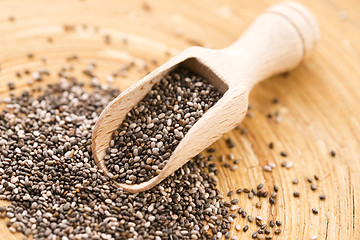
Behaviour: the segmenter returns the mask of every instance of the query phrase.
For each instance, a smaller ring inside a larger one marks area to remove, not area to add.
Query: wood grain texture
[[[270,207],[264,199],[262,209],[255,208],[256,200],[249,201],[246,196],[240,196],[239,204],[251,214],[281,220],[283,233],[275,239],[308,239],[313,235],[319,235],[318,239],[357,239],[360,234],[360,214],[359,210],[360,194],[360,115],[359,107],[360,65],[360,2],[354,0],[344,1],[340,0],[320,1],[301,0],[315,15],[320,24],[321,38],[314,55],[304,65],[290,73],[287,77],[281,76],[270,79],[257,85],[250,96],[250,101],[254,106],[253,117],[245,119],[241,126],[248,129],[248,133],[243,135],[237,129],[227,134],[237,145],[231,150],[240,161],[240,168],[234,172],[219,166],[219,187],[222,193],[242,187],[254,187],[261,182],[270,187],[276,183],[281,189],[275,206]],[[54,72],[45,82],[59,81],[55,73],[63,65],[70,65],[63,59],[75,53],[80,57],[74,72],[85,81],[86,77],[81,74],[81,69],[94,59],[98,64],[97,71],[104,82],[107,75],[133,59],[136,65],[125,78],[115,78],[114,85],[124,90],[158,65],[150,63],[155,56],[158,63],[163,63],[173,55],[192,45],[210,46],[214,48],[223,48],[232,43],[265,8],[277,2],[273,0],[246,1],[242,0],[213,1],[208,0],[186,1],[141,1],[71,1],[0,1],[0,47],[0,97],[8,96],[7,84],[8,80],[15,80],[19,90],[27,87],[28,75],[16,80],[14,72],[27,68],[34,71],[44,67]],[[322,178],[316,192],[312,192],[304,179],[316,174]],[[12,235],[5,226],[6,219],[0,222],[0,239],[21,239],[20,235]],[[216,156],[230,153],[223,138],[213,145],[218,149]],[[247,233],[233,231],[239,238],[248,239],[255,228],[252,224]],[[263,172],[262,167],[270,162],[275,162],[277,166],[272,173]],[[267,118],[266,113],[280,112],[281,122]],[[285,160],[295,164],[291,169],[280,168],[280,163]],[[63,24],[75,24],[75,31],[64,32]],[[107,34],[112,35],[111,44],[106,44],[103,37]],[[319,193],[327,194],[327,198],[323,203],[318,200]],[[291,193],[296,190],[302,193],[299,199],[293,198]],[[285,159],[278,153],[283,149],[290,155]],[[293,178],[298,178],[301,182],[295,186],[290,183]],[[320,209],[318,216],[311,213],[312,207]],[[25,56],[29,52],[34,52],[34,59],[30,60]],[[242,218],[234,221],[242,226],[247,222]],[[279,105],[270,102],[275,96],[280,99]],[[333,159],[329,153],[333,148],[337,154]],[[273,151],[268,148],[269,142],[275,142]],[[41,57],[47,57],[47,65],[41,61]],[[144,62],[149,63],[149,70],[144,69]],[[50,35],[53,39],[53,44],[46,41]],[[16,17],[13,23],[7,19],[11,16]],[[124,45],[124,38],[129,40]]]

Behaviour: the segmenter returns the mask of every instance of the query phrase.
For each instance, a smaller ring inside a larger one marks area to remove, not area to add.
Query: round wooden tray
[[[360,17],[355,8],[360,9],[360,2],[353,0],[345,2],[337,0],[331,5],[326,1],[303,0],[319,21],[322,35],[319,46],[312,58],[287,76],[272,78],[256,86],[250,98],[254,107],[239,129],[235,129],[214,145],[217,157],[232,152],[240,161],[238,170],[232,171],[223,167],[219,161],[215,161],[219,167],[219,189],[225,196],[228,191],[243,187],[254,188],[260,183],[264,183],[267,191],[275,184],[280,188],[276,205],[270,206],[267,199],[261,199],[262,209],[255,208],[258,199],[249,200],[246,195],[232,195],[239,198],[239,205],[253,216],[260,215],[267,220],[276,219],[283,221],[281,234],[275,239],[308,239],[315,234],[320,239],[355,239],[360,233],[360,215],[358,207],[360,200],[360,113],[359,109],[360,63],[360,33],[356,24],[360,21]],[[48,69],[53,73],[42,82],[33,86],[60,81],[56,73],[64,66],[69,68],[71,61],[65,60],[75,54],[80,58],[74,62],[74,74],[82,81],[90,81],[81,71],[91,62],[95,60],[100,81],[105,82],[108,75],[131,62],[136,63],[126,76],[119,76],[114,79],[113,85],[123,90],[178,52],[192,45],[210,46],[216,48],[222,48],[232,43],[251,22],[258,15],[268,6],[277,1],[210,1],[206,0],[190,1],[83,1],[4,1],[0,2],[0,47],[0,98],[9,96],[7,81],[15,81],[17,94],[27,87],[31,74],[16,78],[16,71]],[[22,239],[20,234],[11,234],[6,226],[6,220],[0,220],[0,239]],[[248,239],[256,228],[254,224],[250,224],[250,230],[245,233],[232,229],[233,233],[241,239]],[[320,177],[317,191],[311,191],[306,179],[315,175]],[[273,161],[277,166],[272,173],[262,171],[263,167]],[[230,150],[225,143],[225,138],[231,138],[237,147]],[[293,162],[294,166],[289,169],[280,167],[282,161]],[[233,224],[244,226],[247,220],[238,217]],[[299,191],[302,195],[297,199],[292,196],[293,191]],[[318,196],[323,193],[327,196],[326,201],[320,201]],[[318,215],[311,214],[312,207],[320,210]],[[291,184],[294,177],[300,180],[298,185]],[[279,155],[282,150],[289,154],[286,158]],[[336,157],[329,156],[331,149],[336,151]],[[273,98],[279,98],[279,104],[272,103]],[[270,142],[274,142],[274,150],[268,147]],[[279,118],[274,115],[278,110]]]

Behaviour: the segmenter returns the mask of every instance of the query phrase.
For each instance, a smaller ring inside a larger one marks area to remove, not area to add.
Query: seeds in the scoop
[[[281,233],[281,229],[276,229],[274,233],[277,235],[279,235]]]
[[[278,192],[279,189],[277,185],[273,185],[275,186],[273,187],[275,192]]]
[[[280,154],[282,157],[287,157],[287,153],[285,151],[281,151]]]
[[[293,192],[293,196],[297,198],[300,197],[300,193],[298,192]]]
[[[243,228],[244,233],[245,232],[249,229],[248,225],[245,225]]]
[[[273,149],[274,147],[274,143],[272,142],[270,142],[268,146],[269,146],[269,149]]]
[[[282,222],[278,220],[275,221],[277,222],[275,222],[277,226],[281,226],[282,224]]]
[[[298,184],[299,180],[297,179],[293,179],[292,182],[294,184]]]
[[[314,184],[311,184],[311,190],[315,191],[317,188],[318,187]]]
[[[320,200],[325,200],[326,198],[327,197],[323,194],[319,195],[319,197]]]
[[[135,184],[147,181],[159,174],[166,164],[176,147],[184,137],[189,130],[204,113],[215,104],[222,95],[205,79],[183,68],[180,68],[173,71],[156,83],[144,98],[134,107],[130,111],[122,123],[112,136],[113,146],[109,148],[108,154],[105,158],[105,164],[111,173],[118,176],[116,181],[123,183]],[[114,165],[125,166],[121,173],[114,170]],[[227,144],[232,144],[232,140],[226,140]],[[230,163],[226,163],[226,167],[231,167]],[[116,149],[117,153],[110,153]],[[139,157],[136,161],[135,162],[135,157]]]

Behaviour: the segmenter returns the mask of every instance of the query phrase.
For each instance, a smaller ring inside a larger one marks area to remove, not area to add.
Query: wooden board
[[[358,90],[360,86],[360,2],[355,0],[344,1],[340,0],[301,0],[316,16],[320,24],[321,38],[318,48],[310,60],[286,77],[281,76],[270,79],[255,87],[249,101],[254,105],[253,118],[246,118],[240,127],[248,129],[247,134],[241,134],[241,130],[234,130],[226,135],[235,142],[236,148],[231,150],[240,161],[239,169],[233,172],[220,166],[219,187],[222,193],[242,187],[253,187],[262,182],[267,188],[276,184],[280,187],[276,206],[270,207],[266,199],[262,200],[262,209],[255,208],[256,200],[249,201],[245,195],[240,196],[239,204],[253,216],[260,215],[269,219],[277,219],[283,221],[282,234],[275,239],[308,239],[315,234],[320,239],[357,239],[360,233],[360,214],[358,206],[360,202],[360,94]],[[80,58],[74,71],[83,79],[88,79],[81,74],[81,69],[94,59],[97,63],[101,82],[112,72],[117,70],[130,61],[135,61],[136,66],[125,78],[119,77],[114,80],[114,85],[124,90],[147,73],[143,63],[148,63],[148,71],[154,70],[158,66],[150,62],[155,58],[160,64],[190,45],[200,45],[221,48],[231,44],[258,14],[277,1],[271,0],[246,1],[242,0],[153,1],[68,1],[19,1],[0,1],[0,66],[0,94],[2,98],[8,96],[7,82],[14,79],[19,90],[27,87],[28,75],[16,80],[15,73],[26,68],[35,71],[46,67],[54,73],[45,82],[59,81],[55,73],[63,66],[70,66],[65,58],[76,53]],[[6,227],[6,221],[0,221],[0,239],[21,239],[21,235],[10,233]],[[223,138],[215,144],[217,156],[230,153]],[[305,178],[319,175],[318,191],[312,192]],[[242,239],[249,239],[255,228],[253,224],[247,233],[232,231]],[[277,166],[272,173],[263,172],[262,167],[273,161]],[[266,114],[280,111],[281,123],[268,118]],[[295,164],[291,169],[280,168],[280,163],[285,160]],[[75,25],[75,31],[64,31],[64,25]],[[108,33],[111,37],[111,44],[106,44],[103,37]],[[293,191],[298,191],[302,194],[299,199],[292,198]],[[326,201],[320,201],[318,197],[321,192],[327,195]],[[244,227],[246,221],[241,218],[234,221]],[[301,182],[294,186],[290,181],[297,177]],[[286,158],[280,156],[281,149],[289,153]],[[312,207],[319,209],[318,216],[311,213]],[[336,150],[336,157],[330,157],[330,150]],[[271,102],[276,96],[280,101],[277,105]],[[274,142],[274,150],[267,148],[270,142]],[[29,52],[34,54],[33,60],[26,57]],[[41,60],[42,56],[47,59],[46,64]],[[48,40],[49,36],[54,40],[51,44]]]

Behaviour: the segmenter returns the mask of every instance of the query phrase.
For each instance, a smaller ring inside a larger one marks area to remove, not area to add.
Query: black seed
[[[330,153],[332,157],[335,157],[336,156],[336,152],[333,150],[332,149]]]
[[[301,195],[300,194],[299,192],[293,192],[293,196],[297,198]]]
[[[281,151],[280,154],[282,157],[287,157],[287,153],[285,151]]]
[[[244,233],[245,232],[249,229],[248,225],[245,225],[243,228]]]
[[[320,200],[325,200],[326,198],[327,197],[323,194],[322,194],[320,195],[319,196]]]
[[[312,208],[312,213],[316,215],[317,213],[318,215],[318,210],[314,208]]]
[[[273,228],[275,225],[274,221],[272,220],[270,220],[269,225],[269,226]]]
[[[208,147],[207,152],[212,153],[216,152],[216,149],[214,148],[209,148]]]
[[[277,226],[281,226],[282,224],[282,222],[278,220],[275,221],[277,222],[275,222]]]

